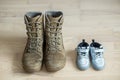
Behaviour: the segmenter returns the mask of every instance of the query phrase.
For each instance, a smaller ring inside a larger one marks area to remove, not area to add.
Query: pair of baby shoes
[[[92,65],[95,70],[102,70],[104,68],[105,64],[104,58],[103,55],[103,51],[104,53],[103,47],[100,43],[96,42],[93,40],[92,39],[92,43],[90,45],[86,42],[85,42],[84,38],[83,41],[78,45],[76,49],[77,53],[77,58],[76,63],[79,69],[81,70],[85,70],[89,68],[90,66],[90,60],[92,64]]]

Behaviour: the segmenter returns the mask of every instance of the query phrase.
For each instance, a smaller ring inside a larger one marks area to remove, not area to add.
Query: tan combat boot
[[[64,48],[62,34],[61,29],[62,31],[63,17],[63,13],[59,11],[49,11],[45,13],[45,40],[46,44],[45,47],[46,45],[45,55],[44,59],[45,57],[45,63],[47,71],[52,72],[53,72],[57,71],[61,69],[65,66],[66,60]]]
[[[38,12],[28,12],[25,16],[25,18],[24,16],[26,26],[27,32],[28,37],[26,47],[24,52],[22,61],[23,63],[23,68],[26,70],[24,71],[31,72],[35,72],[40,70],[42,65],[43,55],[43,28],[44,30],[43,23],[43,17],[42,13]]]

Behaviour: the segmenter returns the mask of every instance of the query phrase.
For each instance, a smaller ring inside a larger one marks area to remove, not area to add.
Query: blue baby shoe
[[[105,64],[104,58],[103,55],[103,51],[104,53],[103,47],[100,43],[96,42],[93,40],[92,39],[92,43],[90,45],[90,53],[92,65],[95,70],[102,70],[104,68]]]
[[[78,45],[76,49],[77,53],[77,58],[76,62],[77,66],[80,70],[84,70],[88,69],[90,65],[89,54],[89,44],[86,42],[85,42],[84,38],[83,41]]]

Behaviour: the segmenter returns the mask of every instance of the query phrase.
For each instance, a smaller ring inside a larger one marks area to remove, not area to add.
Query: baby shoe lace
[[[78,51],[78,55],[79,53],[81,57],[87,57],[87,50],[78,48],[77,53]]]
[[[103,50],[104,49],[96,49],[95,52],[95,57],[98,58],[102,58]]]

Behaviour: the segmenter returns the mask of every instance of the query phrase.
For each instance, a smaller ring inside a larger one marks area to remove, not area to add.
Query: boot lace
[[[27,52],[30,53],[36,53],[40,52],[40,54],[42,50],[41,49],[43,48],[39,48],[43,45],[42,44],[43,41],[40,35],[41,33],[40,32],[42,29],[41,25],[43,24],[41,23],[36,22],[32,23],[30,21],[27,25],[26,23],[27,27],[26,28],[28,32],[27,31],[28,39]]]
[[[48,51],[53,51],[53,52],[61,51],[60,47],[58,46],[62,43],[60,43],[61,35],[62,35],[62,32],[61,32],[62,26],[61,25],[63,24],[61,22],[50,22],[50,23],[47,23],[47,29],[46,29],[46,32],[49,32],[50,35],[49,36],[47,35],[47,37],[49,37],[50,40],[47,43],[50,46],[48,47]],[[53,24],[57,24],[57,26]],[[51,35],[54,35],[54,36],[51,36]],[[53,32],[52,30],[54,30]],[[48,34],[48,33],[47,34]]]

